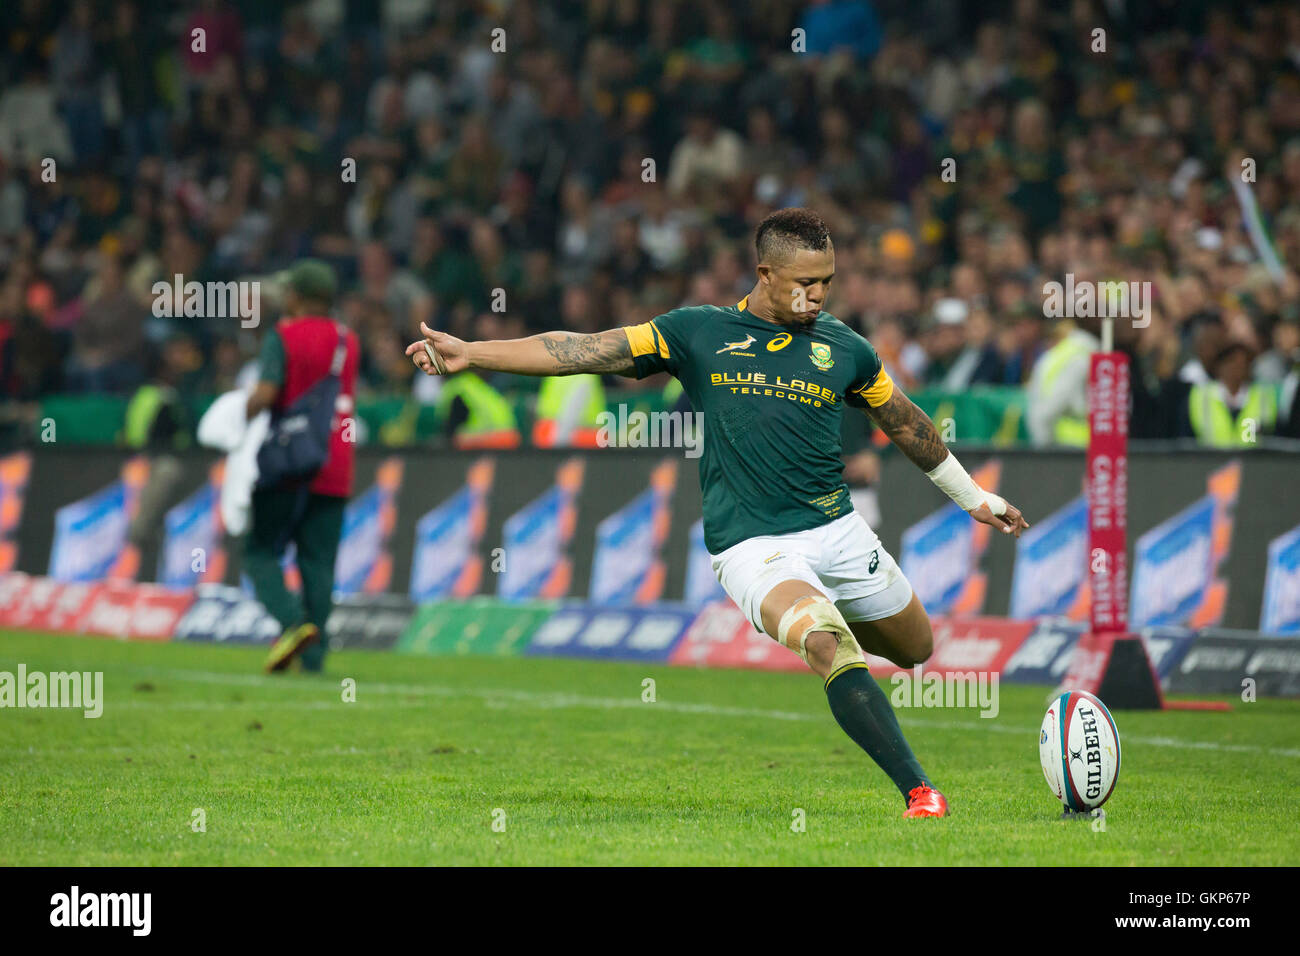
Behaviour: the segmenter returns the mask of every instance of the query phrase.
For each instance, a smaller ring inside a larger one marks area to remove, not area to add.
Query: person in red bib
[[[318,260],[303,260],[294,265],[287,277],[284,317],[267,335],[261,352],[259,381],[246,406],[248,422],[262,411],[284,412],[302,395],[335,373],[340,381],[331,421],[327,461],[312,475],[271,484],[261,479],[251,498],[251,527],[246,540],[243,565],[263,606],[276,618],[283,630],[266,663],[267,672],[283,671],[298,657],[306,671],[322,669],[326,645],[321,638],[332,604],[335,566],[346,502],[352,492],[356,425],[354,399],[360,352],[358,337],[329,315],[338,288],[333,268]],[[301,578],[301,600],[287,589],[280,561],[290,541],[296,545],[295,561]]]

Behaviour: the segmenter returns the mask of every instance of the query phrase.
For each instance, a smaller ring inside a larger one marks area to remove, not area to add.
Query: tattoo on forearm
[[[896,389],[890,399],[879,407],[867,407],[866,412],[908,458],[924,471],[928,472],[939,466],[950,453],[929,417],[904,394]]]
[[[595,373],[622,373],[635,368],[630,346],[626,335],[620,328],[596,334],[580,334],[559,332],[542,334],[541,339],[548,352],[558,363],[560,373],[586,372]]]

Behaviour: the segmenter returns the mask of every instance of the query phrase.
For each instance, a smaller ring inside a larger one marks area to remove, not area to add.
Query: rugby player
[[[448,374],[470,368],[543,376],[585,373],[614,373],[641,378],[664,370],[678,377],[695,410],[703,413],[706,439],[700,464],[705,540],[718,581],[756,628],[793,650],[823,679],[830,709],[841,727],[888,775],[904,796],[906,817],[946,816],[949,808],[906,742],[888,698],[868,672],[864,650],[907,669],[929,658],[934,641],[927,613],[896,563],[852,505],[842,474],[840,427],[845,404],[863,410],[910,460],[976,520],[1018,537],[1028,525],[1017,508],[977,485],[947,448],[928,416],[895,387],[870,343],[823,310],[835,271],[834,248],[824,221],[811,210],[795,208],[773,212],[756,229],[757,283],[735,307],[696,306],[676,309],[644,324],[592,334],[549,332],[517,340],[466,342],[421,325],[423,337],[405,351],[426,374]]]

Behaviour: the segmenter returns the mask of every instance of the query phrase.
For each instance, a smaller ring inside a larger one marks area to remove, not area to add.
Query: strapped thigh
[[[779,623],[777,640],[809,663],[805,644],[807,635],[815,631],[826,631],[835,635],[838,645],[827,680],[827,684],[841,671],[855,666],[866,667],[865,656],[850,629],[834,603],[822,595],[800,598],[786,610]]]

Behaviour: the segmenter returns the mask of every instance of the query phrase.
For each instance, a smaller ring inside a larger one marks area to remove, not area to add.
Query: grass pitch
[[[982,719],[975,710],[899,710],[902,725],[927,770],[949,798],[953,815],[945,820],[904,821],[902,800],[887,779],[836,727],[816,677],[527,658],[430,658],[359,652],[332,654],[326,676],[261,677],[262,650],[177,643],[153,645],[0,631],[0,671],[103,671],[105,705],[99,720],[71,710],[0,709],[0,865],[337,865],[436,864],[1239,865],[1300,863],[1295,794],[1300,783],[1300,701],[1235,702],[1232,713],[1115,713],[1124,751],[1120,778],[1103,821],[1063,821],[1038,766],[1037,733],[1048,689],[1002,685],[999,716]],[[356,680],[356,703],[343,702],[343,678]],[[656,702],[643,702],[645,678],[654,679]],[[802,809],[805,830],[792,829]]]

